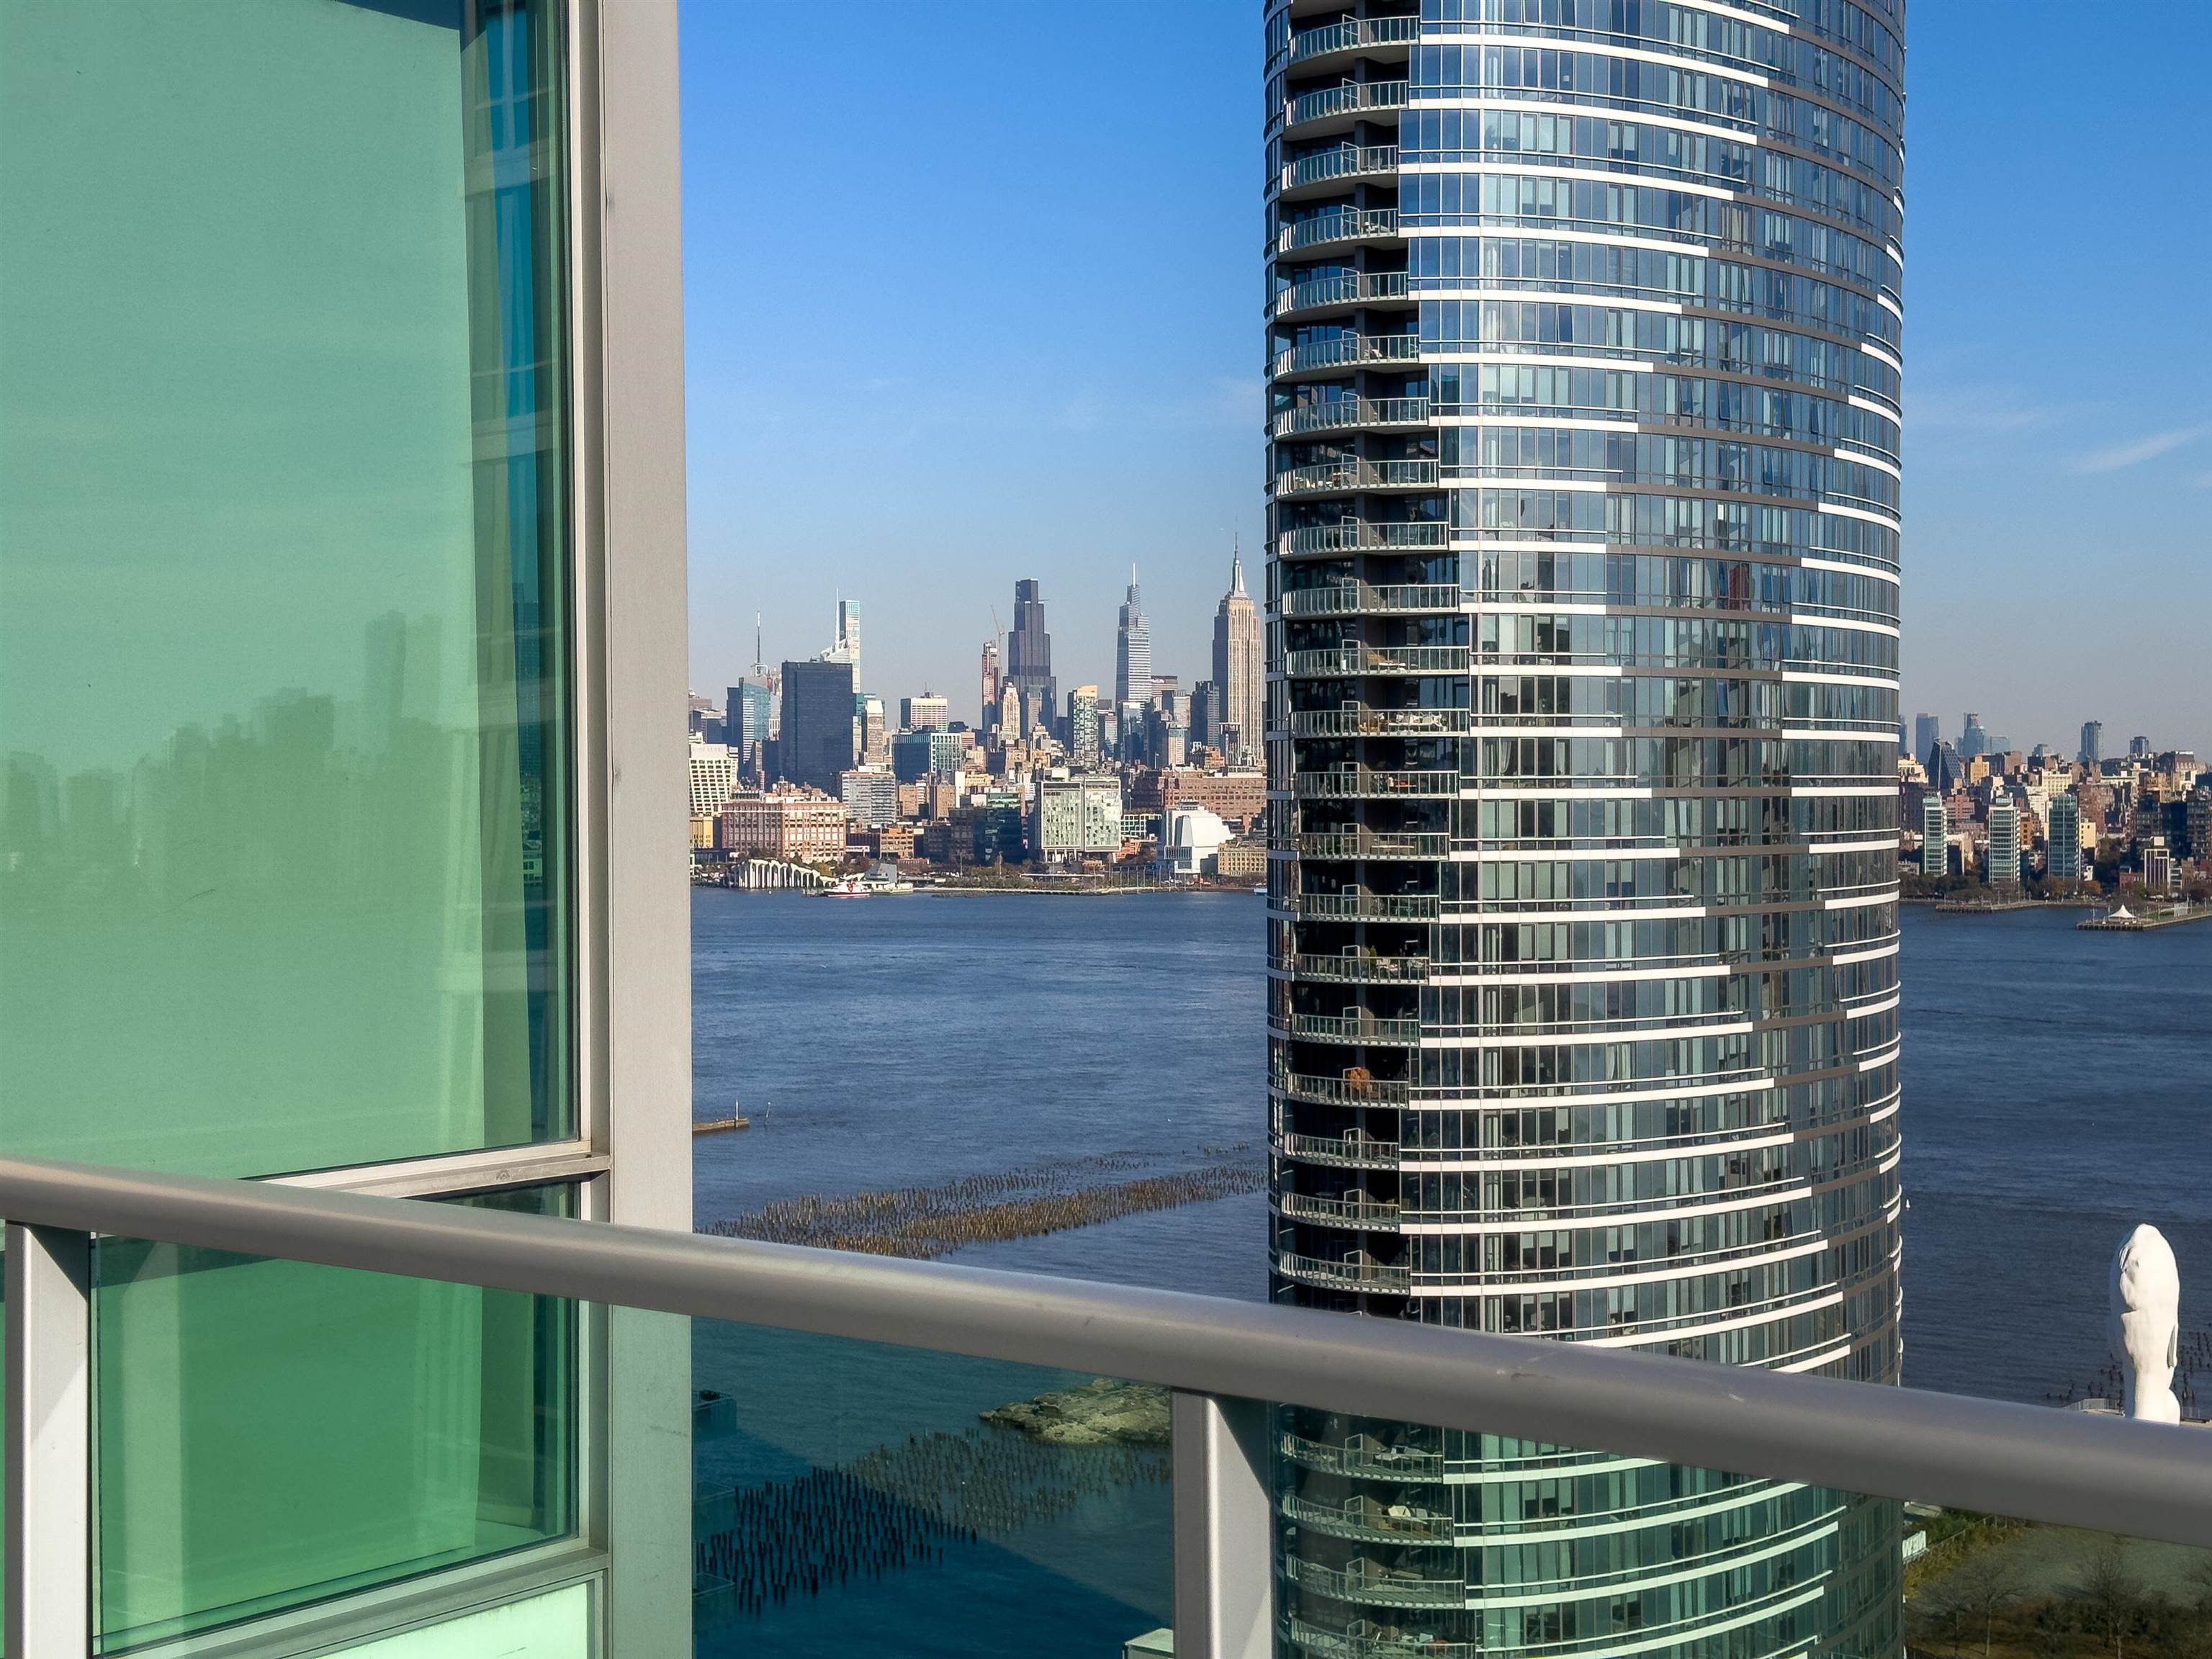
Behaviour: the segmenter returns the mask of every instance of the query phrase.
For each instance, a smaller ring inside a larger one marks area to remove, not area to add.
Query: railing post
[[[4,1415],[5,1650],[11,1659],[83,1659],[90,1651],[90,1527],[89,1234],[9,1223],[5,1228],[5,1411]]]
[[[1174,1551],[1174,1625],[1176,1659],[1270,1659],[1273,1645],[1273,1523],[1269,1493],[1267,1407],[1261,1402],[1178,1391],[1172,1397]]]

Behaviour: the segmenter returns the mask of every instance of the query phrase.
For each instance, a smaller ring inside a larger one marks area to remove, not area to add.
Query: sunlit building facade
[[[1273,1287],[1279,1299],[1330,1309],[1888,1382],[1899,1377],[1896,782],[1903,15],[1893,0],[1580,3],[1577,0],[1276,1],[1267,15]],[[1492,1437],[1299,1412],[1279,1421],[1278,1642],[1291,1655],[1895,1655],[1899,1650],[1897,1519],[1889,1506],[1825,1491]]]

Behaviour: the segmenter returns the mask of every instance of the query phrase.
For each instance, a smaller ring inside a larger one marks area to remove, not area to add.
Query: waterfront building
[[[1931,787],[1922,793],[1922,821],[1921,872],[1926,877],[1940,878],[1948,873],[1950,816],[1944,795]]]
[[[1135,568],[1132,567],[1131,579],[1117,615],[1116,647],[1115,703],[1121,708],[1148,704],[1153,693],[1149,624],[1143,613]]]
[[[2165,837],[2154,835],[2143,842],[2141,852],[2141,864],[2143,885],[2148,892],[2155,896],[2170,896],[2178,885],[2179,866]]]
[[[1175,769],[1140,775],[1133,779],[1128,793],[1133,806],[1158,808],[1179,802],[1190,802],[1206,806],[1243,833],[1263,823],[1267,797],[1267,775],[1257,771],[1201,772],[1191,769]]]
[[[2080,802],[2072,790],[2052,793],[2046,806],[2046,873],[2052,881],[2077,882],[2083,875]]]
[[[1069,760],[1079,771],[1095,769],[1101,764],[1106,752],[1102,732],[1102,720],[1097,686],[1088,684],[1073,689],[1068,695],[1067,721]]]
[[[951,723],[949,700],[943,696],[925,693],[919,696],[910,696],[901,700],[901,726],[904,731],[948,730]]]
[[[1035,858],[1048,861],[1088,856],[1111,857],[1121,846],[1122,792],[1119,778],[1088,775],[1038,779],[1028,843]]]
[[[715,816],[733,790],[735,781],[731,751],[726,745],[695,741],[690,746],[690,808],[693,817]]]
[[[1024,740],[1039,726],[1049,729],[1058,711],[1058,699],[1051,660],[1051,639],[1047,629],[1040,586],[1035,580],[1016,580],[1013,626],[1007,637],[1007,682],[1018,691],[1021,703],[1017,734]]]
[[[2083,723],[2081,728],[2079,758],[2082,763],[2093,768],[2100,766],[2103,761],[2102,748],[2103,722],[2097,720],[2090,720]]]
[[[1257,607],[1247,591],[1240,553],[1232,555],[1231,583],[1216,610],[1212,644],[1213,708],[1209,710],[1205,738],[1233,767],[1256,764],[1261,759],[1266,676],[1265,656]]]
[[[1165,808],[1163,817],[1163,832],[1158,850],[1158,870],[1164,878],[1188,878],[1215,873],[1217,856],[1221,848],[1234,839],[1234,832],[1217,814],[1194,802],[1179,801]]]
[[[674,7],[497,3],[7,7],[0,16],[0,1022],[5,1153],[256,1183],[228,1191],[406,1194],[425,1234],[464,1207],[691,1231],[685,751],[667,722],[686,693],[680,245]],[[11,1653],[690,1655],[690,1339],[680,1325],[518,1292],[67,1230],[9,1230],[9,1443],[6,1640]],[[118,1202],[129,1182],[100,1176],[86,1188]]]
[[[780,787],[773,791],[740,792],[726,803],[721,811],[722,848],[733,859],[757,857],[793,862],[834,862],[842,860],[846,843],[847,809],[842,802],[810,789]]]
[[[853,670],[850,664],[818,660],[784,662],[781,672],[781,719],[778,757],[781,780],[831,794],[843,773],[859,762]]]
[[[2020,884],[2021,870],[2021,828],[2019,807],[2008,793],[2002,793],[1990,802],[1988,814],[1985,858],[1985,876],[1990,885],[2002,889],[2014,889]]]
[[[881,767],[864,766],[844,771],[840,779],[839,799],[845,810],[848,822],[868,829],[879,829],[897,820],[899,816],[898,781],[892,772]]]
[[[1887,1382],[1897,1378],[1896,775],[1902,25],[1892,0],[1784,9],[1747,3],[1586,8],[1280,0],[1267,9],[1270,740],[1274,775],[1270,1030],[1274,1295],[1316,1306]],[[1281,1641],[1309,1659],[1368,1652],[1895,1655],[1899,1645],[1896,1514],[1849,1496],[1468,1435],[1296,1412],[1280,1421]],[[1632,1225],[1606,1219],[1617,1179],[1633,1182]]]
[[[1923,712],[1914,715],[1913,726],[1912,757],[1924,765],[1928,764],[1934,751],[1941,741],[1940,718],[1934,714]]]

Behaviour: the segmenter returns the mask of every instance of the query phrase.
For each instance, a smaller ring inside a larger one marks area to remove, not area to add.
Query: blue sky
[[[808,6],[689,0],[683,15],[693,683],[719,688],[750,660],[756,609],[773,659],[827,646],[838,590],[861,605],[864,684],[890,698],[934,688],[974,719],[976,654],[1021,575],[1042,580],[1060,684],[1111,681],[1114,610],[1133,562],[1139,568],[1160,668],[1201,678],[1233,533],[1255,547],[1261,513],[1259,6],[1239,0],[1013,0]],[[1908,38],[1905,708],[1937,710],[1952,732],[1967,707],[2016,742],[2072,741],[2080,720],[2212,749],[2212,249],[2201,69],[2212,57],[2212,3],[2167,0],[2108,9],[2069,0],[1918,0]]]

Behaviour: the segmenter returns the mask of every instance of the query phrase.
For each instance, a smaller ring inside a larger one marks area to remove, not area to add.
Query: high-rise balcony
[[[1407,277],[1405,272],[1358,272],[1347,270],[1305,279],[1276,291],[1267,307],[1271,315],[1279,317],[1296,312],[1355,307],[1379,302],[1406,301],[1408,296]]]
[[[1397,1169],[1401,1151],[1398,1143],[1373,1138],[1354,1130],[1340,1136],[1323,1136],[1286,1131],[1279,1137],[1283,1155],[1300,1161],[1335,1167],[1379,1169]]]
[[[1403,397],[1376,398],[1347,396],[1296,405],[1277,412],[1271,423],[1272,434],[1278,439],[1305,434],[1361,427],[1392,427],[1425,426],[1429,421],[1430,402],[1426,397]]]
[[[1283,672],[1291,678],[1326,678],[1463,673],[1468,671],[1469,648],[1462,646],[1374,646],[1359,644],[1285,652]]]
[[[1402,1291],[1411,1286],[1411,1273],[1406,1267],[1356,1258],[1333,1260],[1283,1251],[1277,1254],[1274,1263],[1276,1272],[1283,1277],[1303,1282],[1367,1291]]]
[[[1328,119],[1342,118],[1374,112],[1401,108],[1407,102],[1408,83],[1403,80],[1382,82],[1352,82],[1313,91],[1288,100],[1284,106],[1281,117],[1285,131]]]
[[[1330,524],[1305,526],[1288,531],[1277,538],[1278,550],[1285,555],[1298,556],[1360,550],[1427,550],[1445,548],[1449,543],[1449,526],[1437,521],[1377,521],[1346,518]],[[1379,402],[1426,402],[1419,399],[1376,400]]]
[[[1289,348],[1276,353],[1271,362],[1271,375],[1279,378],[1304,372],[1344,368],[1369,363],[1407,363],[1419,360],[1419,339],[1417,334],[1407,333],[1384,336],[1347,334]]]
[[[1409,708],[1380,709],[1357,706],[1340,708],[1297,710],[1289,714],[1286,730],[1291,736],[1303,738],[1409,738],[1463,734],[1474,729],[1474,717],[1466,709]]]
[[[1295,972],[1303,977],[1342,982],[1419,982],[1426,977],[1431,963],[1426,956],[1386,956],[1348,951],[1341,954],[1302,953],[1294,957]]]
[[[1296,775],[1294,793],[1300,799],[1373,799],[1456,798],[1462,787],[1461,775],[1455,771],[1428,770],[1393,770],[1358,767],[1345,767],[1325,769],[1300,769]]]
[[[1316,1103],[1352,1105],[1403,1105],[1409,1099],[1409,1085],[1402,1081],[1347,1076],[1330,1077],[1285,1073],[1273,1079],[1273,1087],[1291,1098]]]
[[[1486,1650],[1478,1643],[1439,1640],[1431,1636],[1372,1634],[1328,1631],[1294,1617],[1287,1621],[1286,1632],[1290,1644],[1301,1653],[1314,1656],[1314,1659],[1480,1659]]]
[[[1292,1493],[1285,1493],[1279,1504],[1285,1516],[1332,1536],[1365,1541],[1450,1541],[1455,1534],[1452,1516],[1401,1503],[1386,1504],[1367,1498],[1341,1505],[1327,1504]]]
[[[1324,1443],[1285,1431],[1279,1437],[1279,1447],[1285,1458],[1302,1467],[1324,1472],[1370,1477],[1437,1481],[1443,1478],[1447,1463],[1443,1453],[1379,1442],[1362,1443]]]
[[[1364,210],[1346,207],[1332,210],[1281,227],[1270,240],[1269,251],[1278,258],[1295,252],[1363,242],[1395,240],[1398,235],[1398,215],[1395,210]]]
[[[1294,33],[1284,61],[1290,65],[1300,65],[1340,52],[1362,52],[1377,47],[1409,45],[1419,40],[1419,21],[1417,16],[1406,15],[1380,18],[1351,19]]]
[[[1302,893],[1292,896],[1291,905],[1299,915],[1308,917],[1352,920],[1431,920],[1440,915],[1440,898],[1435,894],[1376,894],[1356,889],[1337,893]],[[1419,1021],[1402,1022],[1418,1031]]]
[[[1400,152],[1396,145],[1360,146],[1346,143],[1331,149],[1311,154],[1285,164],[1279,171],[1275,185],[1279,192],[1289,192],[1322,184],[1395,174]]]
[[[1274,1207],[1283,1217],[1362,1230],[1390,1231],[1398,1228],[1402,1212],[1397,1202],[1364,1199],[1333,1199],[1284,1192],[1274,1198]]]
[[[1346,493],[1435,487],[1440,481],[1439,464],[1435,459],[1413,459],[1373,461],[1342,459],[1293,466],[1277,472],[1273,487],[1277,496],[1329,493]],[[1294,353],[1278,353],[1279,366]],[[1288,368],[1278,367],[1277,374],[1291,372]]]
[[[1452,846],[1449,834],[1437,832],[1384,832],[1358,826],[1348,830],[1302,833],[1296,837],[1296,849],[1302,857],[1328,860],[1430,860],[1449,857]]]

